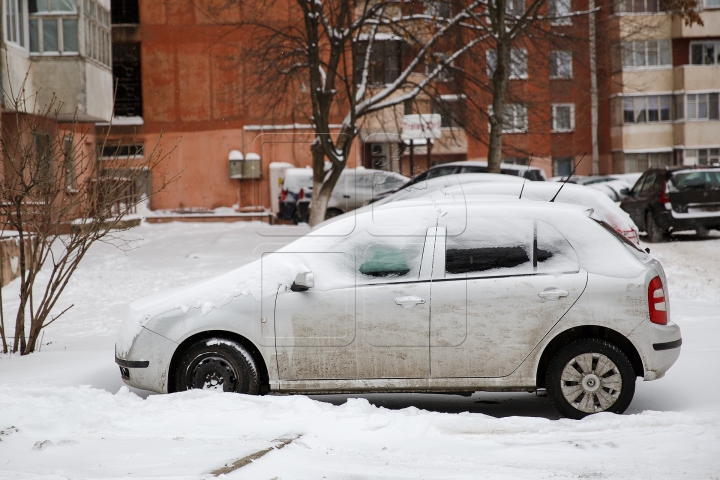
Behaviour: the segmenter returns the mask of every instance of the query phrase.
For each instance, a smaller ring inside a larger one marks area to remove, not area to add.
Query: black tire
[[[325,220],[341,215],[343,212],[338,209],[332,208],[326,211]]]
[[[259,387],[260,383],[254,359],[246,349],[236,342],[221,338],[210,338],[198,342],[189,347],[181,357],[175,373],[176,383],[176,391],[183,391],[191,389],[221,389],[226,392],[231,392],[255,395],[259,394]]]
[[[646,238],[648,242],[653,243],[660,243],[666,241],[667,232],[660,228],[651,212],[646,212]]]
[[[634,396],[636,376],[632,366],[626,355],[614,345],[603,340],[593,339],[586,339],[573,342],[558,352],[551,361],[546,372],[546,388],[548,395],[555,407],[562,416],[573,419],[581,419],[591,414],[605,411],[620,414],[628,408]],[[591,360],[591,369],[583,368],[582,363],[586,364],[589,357]],[[604,357],[612,363],[612,368],[605,371],[610,365],[602,358]]]

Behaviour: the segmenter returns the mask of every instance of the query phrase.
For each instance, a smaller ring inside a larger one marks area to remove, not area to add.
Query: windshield
[[[703,170],[699,171],[695,171],[679,173],[674,174],[671,179],[671,183],[677,190],[702,189],[720,189],[720,170]]]

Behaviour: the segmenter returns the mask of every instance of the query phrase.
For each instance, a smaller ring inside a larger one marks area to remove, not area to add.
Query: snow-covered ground
[[[0,478],[214,478],[211,472],[255,452],[280,444],[279,438],[297,438],[288,445],[226,475],[226,478],[365,478],[621,478],[625,479],[656,478],[720,479],[720,383],[715,369],[720,362],[720,235],[704,240],[682,235],[676,242],[649,246],[668,272],[673,319],[682,326],[684,342],[680,359],[663,379],[653,382],[638,381],[635,399],[626,415],[601,414],[579,421],[558,419],[547,399],[530,394],[477,393],[471,397],[435,395],[290,396],[256,397],[197,391],[168,395],[153,395],[124,387],[114,362],[113,343],[127,302],[144,295],[216,275],[251,261],[256,248],[270,239],[256,233],[257,224],[168,224],[138,226],[124,235],[135,240],[134,249],[126,254],[107,244],[96,244],[71,282],[57,310],[74,303],[73,310],[46,330],[41,351],[25,357],[0,356]],[[17,280],[3,289],[6,320],[13,317]]]

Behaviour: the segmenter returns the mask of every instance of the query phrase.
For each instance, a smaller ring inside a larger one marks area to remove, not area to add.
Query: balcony
[[[700,14],[705,26],[694,25],[691,27],[686,26],[682,18],[672,18],[672,38],[688,38],[711,37],[716,37],[720,31],[720,9],[708,9]]]
[[[718,134],[720,131],[720,120],[711,120],[707,121],[687,121],[674,124],[674,139],[675,145],[683,145],[688,147],[717,146],[720,141]]]
[[[683,90],[687,92],[697,91],[720,90],[720,66],[714,65],[685,65],[674,69],[674,90],[677,91]]]
[[[661,148],[672,148],[674,141],[674,125],[668,121],[663,123],[656,123],[632,125],[624,125],[611,128],[611,132],[612,150],[618,150],[628,151],[637,150],[649,150]]]

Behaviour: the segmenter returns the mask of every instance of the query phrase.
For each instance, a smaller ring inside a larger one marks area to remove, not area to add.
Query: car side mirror
[[[314,287],[314,274],[311,272],[303,272],[297,274],[295,280],[291,286],[291,290],[295,292],[302,292]]]

